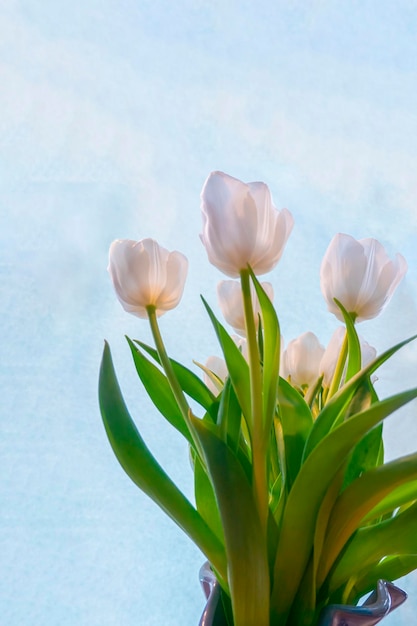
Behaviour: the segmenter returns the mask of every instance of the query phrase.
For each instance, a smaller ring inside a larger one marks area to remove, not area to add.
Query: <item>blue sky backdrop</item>
[[[183,251],[191,263],[182,305],[160,321],[170,354],[188,364],[220,352],[198,297],[201,292],[217,310],[215,284],[223,277],[209,264],[198,236],[200,229],[199,194],[207,174],[217,168],[246,181],[263,180],[270,186],[276,205],[291,210],[296,223],[280,265],[267,279],[274,284],[276,304],[286,342],[310,329],[326,344],[337,325],[321,298],[318,275],[321,258],[335,232],[378,238],[392,255],[399,250],[408,260],[409,271],[387,310],[378,319],[362,324],[359,332],[380,351],[417,331],[417,5],[413,0],[311,1],[93,0],[72,3],[59,0],[0,0],[0,305],[1,309],[0,412],[0,592],[1,620],[5,625],[68,626],[196,626],[204,603],[197,576],[203,558],[193,545],[125,476],[110,450],[98,412],[97,377],[104,337],[109,340],[127,403],[152,451],[189,497],[193,497],[186,446],[155,412],[135,376],[124,334],[150,340],[146,323],[124,313],[114,294],[106,271],[108,248],[113,239],[153,237],[166,247]],[[417,347],[409,346],[379,372],[378,390],[381,396],[416,385]],[[416,449],[417,419],[415,402],[386,423],[386,447],[389,458]],[[401,582],[412,598],[385,623],[406,626],[417,609],[417,579],[414,575]]]

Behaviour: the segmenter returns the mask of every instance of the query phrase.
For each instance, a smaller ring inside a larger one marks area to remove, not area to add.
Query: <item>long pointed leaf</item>
[[[286,479],[286,487],[289,492],[297,476],[301,466],[304,448],[309,433],[313,425],[313,417],[310,409],[301,394],[285,380],[280,377],[278,389],[278,412],[279,418],[282,428],[282,434],[285,451],[285,460],[286,466],[283,471]]]
[[[376,582],[379,580],[385,580],[394,581],[406,575],[417,568],[417,555],[396,555],[398,556],[388,557],[384,559],[372,568],[367,570],[366,573],[356,580],[347,600],[347,604],[355,604],[366,594],[375,589]]]
[[[320,442],[313,450],[303,465],[289,494],[283,519],[277,552],[274,573],[274,586],[271,602],[273,613],[277,620],[286,618],[293,601],[311,552],[317,515],[322,501],[333,477],[353,449],[365,434],[390,414],[417,396],[417,388],[384,400],[344,422]],[[288,576],[287,564],[291,562],[291,576]]]
[[[203,297],[202,299],[215,330],[223,352],[229,374],[243,413],[247,421],[250,423],[251,419],[250,381],[249,376],[249,367],[244,357],[238,347],[225,329],[216,318],[213,312]]]
[[[199,435],[206,457],[206,462],[213,486],[223,525],[228,566],[228,581],[231,594],[234,617],[237,626],[269,626],[269,600],[270,586],[266,543],[255,504],[251,486],[237,459],[224,442],[201,420],[192,417],[195,428]]]
[[[173,426],[186,438],[189,443],[193,445],[193,441],[187,425],[176,401],[166,376],[152,363],[142,354],[129,338],[127,338],[137,372],[149,396],[156,407],[172,426]]]
[[[326,539],[318,574],[318,585],[321,585],[348,540],[359,527],[366,514],[370,511],[388,494],[396,487],[417,477],[417,453],[381,466],[365,473],[342,492],[334,506],[327,530]]]
[[[343,410],[351,400],[360,384],[373,373],[396,352],[401,348],[410,342],[417,338],[417,334],[410,338],[401,342],[389,349],[379,356],[349,380],[331,399],[325,406],[318,416],[314,424],[307,442],[304,455],[305,460],[314,448],[330,431]]]
[[[400,486],[394,490],[377,505],[363,518],[363,523],[367,523],[388,514],[390,514],[396,509],[417,500],[417,480],[415,480]]]
[[[330,577],[329,586],[329,593],[338,588],[357,573],[358,564],[359,562],[364,570],[368,566],[374,567],[384,557],[394,555],[417,555],[417,503],[402,513],[377,525],[360,529],[349,544],[347,548]]]
[[[262,374],[263,382],[263,402],[264,424],[264,432],[269,436],[276,407],[280,357],[280,330],[278,318],[274,306],[254,274],[251,269],[251,277],[253,281],[262,312],[263,332],[263,370]]]
[[[195,454],[194,465],[194,473],[195,497],[197,509],[200,514],[210,528],[224,545],[224,541],[223,530],[213,488],[205,470],[199,458]]]
[[[173,359],[170,359],[171,364],[176,377],[184,393],[188,395],[208,411],[215,400],[215,397],[202,380],[193,372],[178,362]],[[141,347],[144,350],[158,363],[160,362],[157,350],[146,344],[138,340],[134,340],[134,343]]]
[[[346,374],[346,382],[361,369],[361,357],[360,342],[354,324],[350,315],[344,307],[341,302],[335,299],[336,304],[340,309],[343,315],[346,326],[346,330],[348,338],[348,360]]]
[[[122,467],[134,483],[160,506],[190,537],[211,562],[222,578],[226,580],[226,564],[224,548],[219,540],[210,529],[196,510],[175,485],[153,457],[139,433],[125,405],[115,373],[109,346],[105,343],[99,378],[99,399],[102,418],[109,441],[118,460]]]

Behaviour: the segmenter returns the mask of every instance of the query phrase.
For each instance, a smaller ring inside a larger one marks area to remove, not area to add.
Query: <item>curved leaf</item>
[[[227,572],[224,548],[219,540],[209,528],[200,515],[175,485],[153,457],[139,433],[125,405],[116,377],[109,347],[106,341],[104,349],[99,378],[99,399],[102,418],[109,441],[118,460],[122,467],[131,479],[139,488],[156,502],[190,537],[206,556],[223,579],[226,580]]]
[[[202,299],[214,327],[223,352],[229,374],[237,397],[243,413],[249,424],[251,423],[251,407],[250,390],[249,367],[244,357],[238,347],[225,329],[216,318],[213,312],[203,297]]]
[[[173,359],[170,359],[171,364],[176,377],[184,393],[186,394],[208,411],[215,400],[215,397],[202,380],[193,372],[178,362]],[[138,340],[134,340],[134,343],[141,347],[144,350],[158,363],[160,362],[157,350]]]
[[[270,585],[266,543],[254,500],[251,486],[238,460],[222,440],[202,421],[192,417],[193,423],[204,449],[206,463],[214,490],[223,526],[228,566],[228,581],[231,594],[235,623],[240,626],[269,626],[269,601]]]
[[[398,486],[413,479],[417,479],[417,453],[416,453],[378,467],[365,473],[342,492],[334,505],[327,529],[326,538],[318,573],[318,585],[321,585],[348,540],[359,527],[365,515]]]
[[[360,342],[351,316],[340,302],[335,298],[334,300],[341,311],[346,325],[346,330],[348,338],[348,359],[345,382],[351,379],[353,375],[360,371],[361,367],[361,355]]]
[[[375,589],[376,584],[378,580],[385,580],[394,581],[406,575],[417,568],[417,555],[395,555],[397,556],[387,557],[381,561],[372,568],[368,569],[365,574],[361,575],[355,582],[346,601],[349,604],[355,604],[359,601],[361,597]]]
[[[348,381],[327,403],[316,419],[306,444],[304,455],[304,461],[318,443],[329,433],[342,412],[352,399],[359,386],[373,373],[397,351],[408,343],[416,339],[417,335],[415,335],[410,338],[399,343],[386,351],[375,359]]]
[[[188,426],[186,423],[172,391],[168,380],[163,372],[145,357],[129,338],[127,338],[132,354],[137,372],[150,398],[156,407],[169,423],[177,429],[187,440],[192,445],[194,445]]]
[[[263,340],[262,344],[263,354],[263,362],[262,381],[264,425],[265,436],[269,436],[275,411],[277,398],[277,390],[279,375],[280,351],[280,330],[278,318],[274,307],[271,301],[251,269],[250,273],[260,305],[262,314],[263,332]]]
[[[394,555],[417,555],[417,503],[401,513],[390,519],[375,525],[358,530],[329,578],[329,592],[336,590],[353,576],[357,575],[358,563],[362,565],[362,571],[366,572],[366,567],[375,567],[384,557]]]
[[[390,414],[417,396],[417,388],[402,393],[375,404],[365,411],[353,416],[327,435],[313,450],[303,465],[290,492],[283,517],[274,571],[274,585],[271,602],[274,618],[285,621],[301,580],[312,549],[317,515],[326,492],[335,474],[364,435]],[[288,576],[287,563],[291,563],[291,576]]]
[[[301,395],[292,385],[280,377],[278,389],[278,414],[282,429],[282,435],[285,451],[285,460],[286,466],[284,470],[286,486],[289,492],[300,469],[305,445],[307,439],[313,425],[313,417],[310,409]]]
[[[415,480],[402,485],[395,489],[367,514],[363,519],[364,524],[391,513],[396,509],[417,500],[417,480]]]

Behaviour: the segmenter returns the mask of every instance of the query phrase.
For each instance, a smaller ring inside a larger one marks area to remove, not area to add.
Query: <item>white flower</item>
[[[209,370],[224,384],[228,374],[226,363],[222,358],[215,356],[209,356],[205,364],[205,368]],[[204,379],[205,383],[212,393],[217,396],[223,387],[215,380],[214,380],[204,371]],[[245,359],[248,360],[248,348],[246,339],[232,334],[232,338],[242,353]]]
[[[230,324],[236,332],[242,336],[246,336],[245,319],[243,297],[240,282],[229,280],[218,282],[217,291],[219,304],[223,315],[228,324]],[[256,291],[251,282],[251,297],[256,328],[258,327],[260,306]],[[273,288],[270,283],[265,282],[261,284],[271,301],[273,300]]]
[[[324,353],[324,348],[320,343],[315,334],[311,332],[306,332],[295,339],[290,341],[283,355],[283,361],[281,370],[283,378],[289,378],[292,384],[301,387],[306,386],[310,386],[316,382],[320,375],[320,363]]]
[[[339,320],[343,321],[342,313],[335,303],[334,298],[340,301],[347,311],[355,316],[358,322],[372,318],[378,315],[387,304],[407,270],[407,264],[402,255],[397,254],[393,261],[389,258],[383,246],[375,239],[363,239],[358,241],[346,234],[337,234],[332,240],[324,256],[321,267],[321,289],[329,309]]]
[[[206,385],[216,397],[222,389],[221,383],[225,384],[224,383],[228,375],[227,367],[225,361],[221,358],[217,356],[210,356],[205,363],[205,367],[209,370],[222,382],[217,384],[217,380],[213,379],[207,372],[204,372],[204,381]]]
[[[320,372],[323,376],[323,385],[329,387],[331,383],[335,370],[346,332],[345,327],[338,327],[333,334],[328,344],[321,360],[320,367],[319,365]],[[361,367],[363,368],[375,358],[377,353],[376,349],[373,347],[360,336],[359,336],[361,355]],[[342,382],[343,380],[345,375],[342,375]]]
[[[237,277],[249,264],[256,275],[268,273],[278,262],[282,254],[285,244],[293,226],[292,214],[286,209],[279,211],[273,206],[270,192],[266,184],[259,182],[246,183],[220,172],[212,172],[204,184],[201,196],[202,202],[203,231],[201,237],[211,263],[230,277]]]
[[[172,309],[178,304],[182,296],[188,267],[188,261],[184,255],[176,251],[170,252],[151,239],[145,239],[137,242],[130,240],[116,240],[110,245],[108,270],[110,275],[118,298],[125,310],[141,318],[147,318],[147,306],[155,306],[157,315],[161,315],[166,311]]]

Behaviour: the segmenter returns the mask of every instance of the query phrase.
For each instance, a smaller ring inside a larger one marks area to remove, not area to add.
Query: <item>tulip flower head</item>
[[[229,280],[227,281],[222,281],[218,284],[217,289],[218,299],[221,310],[225,319],[240,336],[246,336],[245,318],[242,292],[240,282]],[[253,310],[256,328],[257,328],[259,320],[260,306],[258,298],[255,289],[251,283],[251,297],[253,306]],[[273,298],[273,288],[271,284],[264,281],[261,285],[271,301]]]
[[[376,316],[384,309],[407,270],[407,263],[402,255],[397,254],[394,260],[390,259],[381,243],[374,239],[369,238],[357,241],[351,236],[339,233],[332,240],[326,252],[322,262],[320,275],[321,289],[329,310],[336,315],[339,320],[343,321],[343,315],[334,301],[335,297],[358,322],[370,319]]]
[[[228,375],[228,372],[225,360],[217,356],[210,356],[207,360],[205,364],[206,369],[211,371],[219,381],[219,382],[211,377],[207,372],[204,372],[204,380],[206,385],[215,396],[219,394]]]
[[[205,368],[213,373],[216,376],[211,378],[207,372],[204,373],[204,379],[205,383],[212,393],[217,396],[221,390],[225,381],[229,374],[225,360],[217,356],[210,356],[206,361]],[[240,350],[247,361],[248,359],[248,348],[246,339],[233,335],[232,336],[233,340]]]
[[[141,318],[148,318],[147,307],[154,306],[159,316],[178,305],[182,296],[188,267],[188,261],[184,255],[176,251],[170,252],[151,239],[144,239],[138,242],[130,240],[116,240],[110,245],[108,270],[117,296],[125,310]]]
[[[299,387],[311,386],[317,381],[320,376],[320,363],[325,350],[314,333],[310,332],[306,332],[295,339],[290,341],[283,355],[282,372],[282,376],[291,380],[291,383]]]
[[[208,255],[209,261],[228,276],[235,278],[250,265],[255,275],[262,275],[273,269],[280,259],[286,242],[293,226],[292,214],[286,209],[279,211],[273,206],[269,188],[262,182],[245,183],[222,172],[212,172],[204,184],[201,196],[202,202],[203,231],[200,236]]]

